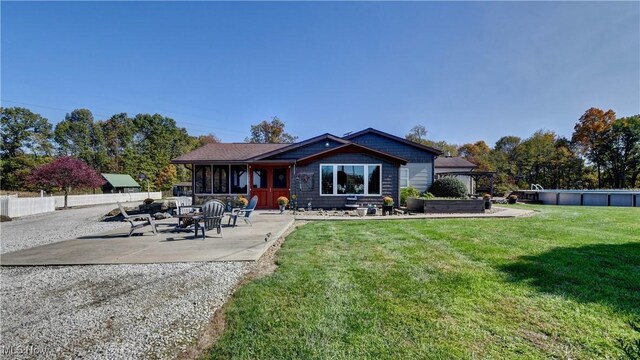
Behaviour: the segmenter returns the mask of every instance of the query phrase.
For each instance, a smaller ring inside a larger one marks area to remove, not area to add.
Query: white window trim
[[[410,175],[409,168],[405,168],[407,167],[403,168],[400,168],[400,173],[399,184],[403,183],[402,182],[403,178],[403,172],[407,171],[406,172],[406,186],[402,186],[400,185],[400,188],[405,188],[410,187]]]
[[[241,166],[243,164],[228,164],[228,186],[229,192],[225,193],[213,193],[215,192],[207,193],[194,193],[194,196],[209,196],[238,195],[250,195],[250,187],[249,166],[245,165],[247,177],[247,192],[243,193],[231,193],[231,165],[237,166]],[[192,176],[195,177],[195,166],[209,166],[211,175],[210,184],[212,191],[214,187],[213,180],[213,168],[214,164],[207,165],[195,164],[194,167]],[[215,165],[218,166],[225,166],[223,165]]]
[[[355,164],[335,163],[330,164],[319,164],[319,196],[336,197],[363,196],[382,196],[382,164]],[[366,177],[364,184],[364,194],[337,194],[337,166],[363,166]],[[333,166],[333,194],[322,194],[322,166]],[[369,166],[373,167],[378,166],[380,167],[379,181],[380,187],[380,193],[368,193],[369,173]]]

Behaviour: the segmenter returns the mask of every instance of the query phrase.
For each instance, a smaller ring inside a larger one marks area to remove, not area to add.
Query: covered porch
[[[211,199],[218,199],[226,203],[240,196],[247,198],[258,197],[257,209],[274,209],[278,208],[277,198],[281,196],[290,198],[291,180],[291,164],[287,162],[247,162],[243,163],[227,163],[191,164],[192,176],[193,200],[194,204],[202,204]]]

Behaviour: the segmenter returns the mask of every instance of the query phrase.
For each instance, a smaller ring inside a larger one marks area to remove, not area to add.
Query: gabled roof
[[[109,184],[114,187],[141,187],[130,175],[126,174],[118,174],[103,173],[101,174]]]
[[[422,150],[425,150],[433,153],[437,155],[443,154],[442,150],[424,145],[390,134],[381,131],[373,128],[367,128],[367,129],[354,133],[344,136],[343,139],[350,140],[352,139],[368,133],[372,133],[412,146]]]
[[[286,144],[287,146],[257,156],[252,160],[258,160],[267,158],[272,156],[290,151],[301,147],[321,141],[328,140],[332,140],[339,143],[346,144],[351,142],[326,132],[325,134],[314,137],[301,142],[290,144]]]
[[[364,153],[379,158],[386,160],[393,163],[405,165],[408,160],[382,152],[354,143],[348,143],[343,145],[305,157],[297,160],[297,164],[303,165],[310,162],[332,155],[343,153],[356,153],[360,154]]]
[[[248,143],[211,143],[172,160],[172,163],[185,164],[200,162],[213,162],[218,161],[231,162],[236,161],[243,162],[258,156],[284,147],[288,147],[291,144],[270,144]]]
[[[475,168],[477,165],[461,157],[438,157],[435,161],[435,167],[438,168]]]

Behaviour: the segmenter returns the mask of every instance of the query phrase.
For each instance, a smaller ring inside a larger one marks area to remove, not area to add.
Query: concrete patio
[[[252,217],[253,227],[240,220],[237,227],[223,227],[223,237],[219,237],[215,230],[208,231],[205,240],[201,237],[195,238],[193,232],[171,232],[177,222],[176,218],[157,221],[158,234],[154,235],[148,226],[139,230],[145,233],[127,238],[129,227],[125,226],[111,231],[7,253],[0,256],[0,265],[12,266],[116,264],[168,263],[179,262],[244,261],[254,261],[259,259],[269,246],[293,225],[294,218],[286,215],[256,212]],[[227,224],[225,218],[222,224]]]
[[[448,218],[507,218],[531,216],[534,211],[514,208],[497,208],[495,212],[479,214],[424,214],[385,216],[371,216],[359,217],[352,214],[346,216],[340,211],[337,216],[319,215],[314,213],[280,214],[276,211],[258,211],[252,216],[253,226],[249,226],[240,220],[237,227],[223,227],[223,238],[214,231],[208,231],[205,239],[195,237],[193,232],[173,232],[178,220],[174,218],[157,221],[158,234],[154,235],[149,227],[142,228],[131,237],[127,237],[129,226],[123,223],[123,227],[112,230],[78,238],[29,248],[0,255],[0,264],[6,266],[86,265],[107,264],[130,264],[228,261],[257,261],[272,243],[284,234],[296,220],[309,221],[337,220],[364,221]]]

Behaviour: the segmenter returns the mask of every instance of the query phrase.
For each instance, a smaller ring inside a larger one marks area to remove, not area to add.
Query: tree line
[[[96,120],[89,109],[75,109],[54,127],[43,117],[25,107],[0,108],[0,133],[2,140],[0,151],[0,185],[3,190],[36,190],[28,177],[36,167],[52,162],[56,157],[73,157],[81,160],[100,173],[124,173],[135,177],[143,172],[150,181],[153,189],[168,190],[175,182],[190,180],[190,171],[184,167],[171,164],[170,160],[206,144],[221,141],[214,135],[191,136],[172,119],[158,114],[139,114],[132,117],[125,113],[116,114],[105,120]],[[498,195],[519,188],[527,188],[532,184],[539,184],[546,188],[569,189],[613,188],[640,188],[640,115],[617,118],[612,110],[605,111],[592,107],[578,119],[571,138],[562,137],[549,130],[539,130],[526,139],[515,136],[503,136],[491,147],[484,141],[459,145],[428,139],[426,126],[415,125],[405,137],[410,140],[441,149],[446,155],[461,156],[476,164],[479,171],[496,171],[495,188]],[[260,143],[292,143],[298,138],[284,131],[285,123],[274,117],[251,126],[250,135],[244,141]]]
[[[213,135],[190,136],[184,128],[177,126],[175,120],[158,114],[139,114],[131,117],[125,113],[116,114],[105,120],[96,120],[89,109],[77,109],[67,114],[63,120],[54,126],[45,118],[25,107],[0,108],[0,134],[2,138],[2,147],[0,151],[1,170],[0,185],[3,190],[35,190],[28,180],[30,173],[38,166],[52,162],[54,158],[67,156],[80,159],[100,173],[120,173],[132,175],[135,179],[141,173],[146,175],[154,189],[167,190],[177,181],[190,179],[190,173],[184,167],[171,164],[170,160],[207,143],[220,141]]]
[[[604,111],[597,108],[590,108],[577,120],[571,138],[562,137],[550,130],[539,130],[526,139],[515,136],[503,136],[491,147],[484,141],[459,145],[426,139],[427,129],[421,125],[414,126],[406,136],[407,139],[442,149],[452,156],[461,156],[476,164],[479,171],[496,171],[495,186],[496,193],[502,195],[512,190],[527,188],[532,184],[539,184],[548,189],[567,189],[640,188],[640,115],[618,118],[612,110]]]

